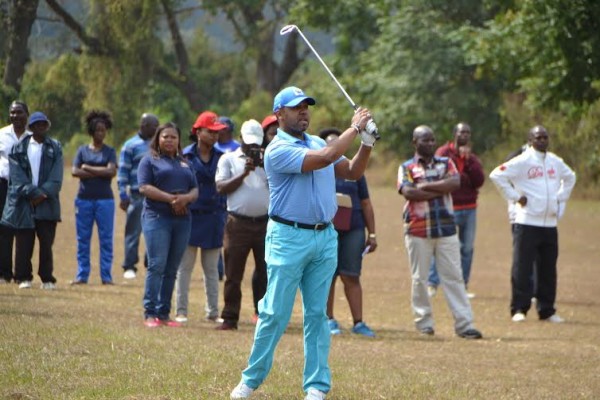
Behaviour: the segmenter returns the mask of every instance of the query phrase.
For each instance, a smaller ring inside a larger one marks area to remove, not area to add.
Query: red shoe
[[[185,325],[183,323],[175,321],[170,319],[166,320],[162,320],[158,319],[157,320],[160,325],[163,325],[169,327],[173,327],[177,328],[182,327]]]
[[[257,314],[253,314],[251,318],[251,323],[255,325],[258,323],[259,316]]]
[[[144,325],[149,328],[156,328],[161,326],[161,324],[158,318],[146,318],[144,322]]]

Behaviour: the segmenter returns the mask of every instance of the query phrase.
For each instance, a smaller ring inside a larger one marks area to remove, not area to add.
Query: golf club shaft
[[[305,36],[298,27],[294,25],[294,28],[302,38],[310,49],[333,80],[335,82],[355,111],[358,107],[331,71],[322,59],[316,50]]]

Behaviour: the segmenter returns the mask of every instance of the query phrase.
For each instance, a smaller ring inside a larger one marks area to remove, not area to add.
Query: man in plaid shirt
[[[479,339],[483,336],[473,325],[472,311],[467,295],[461,271],[459,244],[454,219],[451,192],[460,187],[460,177],[454,163],[446,157],[434,157],[436,146],[434,133],[430,127],[421,124],[413,131],[413,144],[416,151],[414,156],[399,167],[397,189],[407,200],[404,209],[405,243],[408,254],[412,278],[412,307],[417,330],[426,335],[434,335],[434,323],[431,304],[427,291],[427,280],[432,257],[435,256],[447,303],[454,317],[456,334],[460,337],[468,339]]]

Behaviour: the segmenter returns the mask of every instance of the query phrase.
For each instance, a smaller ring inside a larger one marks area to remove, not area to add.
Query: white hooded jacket
[[[510,202],[515,203],[515,223],[543,227],[556,227],[558,219],[562,216],[566,202],[569,198],[576,181],[575,173],[561,158],[550,152],[540,152],[531,147],[520,155],[500,165],[491,172],[490,177],[501,193]],[[527,199],[527,204],[523,206],[516,202],[524,195]]]

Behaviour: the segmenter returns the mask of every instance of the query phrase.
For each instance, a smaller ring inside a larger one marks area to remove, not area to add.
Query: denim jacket
[[[44,139],[39,175],[38,187],[32,184],[32,172],[27,153],[28,146],[33,137],[30,135],[14,146],[9,156],[9,184],[6,204],[2,217],[2,224],[18,229],[31,229],[35,227],[35,220],[60,221],[60,211],[59,192],[61,188],[63,179],[63,159],[62,148],[59,142],[48,137]],[[34,208],[31,204],[31,200],[44,194],[48,197]]]

